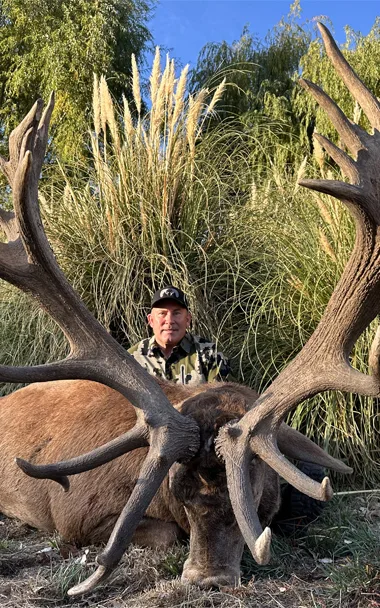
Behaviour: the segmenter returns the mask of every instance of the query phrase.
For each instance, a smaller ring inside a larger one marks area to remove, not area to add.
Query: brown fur
[[[96,469],[70,478],[70,492],[66,494],[59,485],[51,481],[30,479],[16,466],[14,459],[16,455],[37,464],[54,462],[82,454],[124,433],[134,425],[136,418],[134,409],[120,393],[95,382],[72,380],[34,384],[0,399],[0,426],[2,433],[0,440],[0,511],[48,532],[56,530],[68,541],[83,544],[107,540],[113,526],[132,490],[147,449],[140,448]],[[228,494],[224,467],[215,454],[213,441],[220,427],[234,418],[240,418],[255,401],[257,394],[248,388],[233,384],[204,385],[192,388],[162,382],[162,387],[174,406],[186,416],[194,417],[200,427],[201,442],[199,451],[189,464],[175,464],[150,505],[134,539],[141,544],[170,544],[182,530],[190,534],[191,551],[184,573],[185,579],[205,585],[237,581],[243,542],[232,511]],[[278,476],[261,461],[252,468],[252,479],[263,524],[268,523],[279,506]]]

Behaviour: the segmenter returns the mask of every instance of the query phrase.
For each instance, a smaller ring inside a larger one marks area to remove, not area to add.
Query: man
[[[231,371],[228,362],[221,352],[217,352],[215,343],[195,335],[189,332],[192,317],[190,312],[185,294],[179,289],[169,285],[157,291],[154,295],[150,312],[147,317],[149,325],[153,331],[153,336],[144,340],[133,346],[128,351],[150,374],[182,384],[200,384],[216,380],[227,380]]]

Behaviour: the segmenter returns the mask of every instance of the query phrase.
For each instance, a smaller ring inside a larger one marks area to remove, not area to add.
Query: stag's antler
[[[316,330],[298,355],[280,374],[261,396],[253,408],[237,423],[221,430],[218,440],[219,450],[225,460],[231,499],[234,503],[235,514],[246,541],[255,550],[256,539],[262,532],[256,518],[250,520],[255,509],[246,464],[253,453],[258,455],[290,483],[304,493],[319,500],[327,500],[333,495],[328,477],[320,484],[310,479],[289,463],[279,450],[277,444],[279,426],[287,414],[306,399],[326,390],[338,390],[376,397],[380,395],[379,351],[380,333],[376,333],[369,357],[369,376],[350,367],[349,356],[357,339],[380,311],[380,126],[380,104],[353,71],[339,50],[326,27],[319,24],[327,54],[337,72],[366,114],[374,131],[371,135],[349,121],[337,105],[315,84],[301,79],[302,86],[311,93],[326,112],[339,133],[340,138],[352,157],[321,135],[315,136],[337,164],[349,181],[301,180],[300,185],[337,197],[347,206],[356,223],[356,242],[350,259]],[[267,554],[269,555],[270,532],[267,532]]]
[[[78,458],[75,465],[83,470],[96,466],[137,447],[151,445],[140,473],[139,479],[115,528],[110,544],[99,558],[100,566],[91,580],[77,587],[78,593],[88,589],[107,575],[118,561],[150,502],[174,461],[191,457],[199,448],[199,429],[195,422],[180,415],[173,407],[152,377],[116,342],[88,311],[59,268],[42,227],[38,203],[38,183],[47,144],[49,123],[54,104],[53,95],[43,113],[41,100],[37,102],[19,126],[12,132],[9,142],[10,160],[0,159],[0,166],[7,177],[13,192],[14,213],[0,209],[0,224],[6,235],[8,243],[0,243],[0,277],[33,295],[61,327],[69,341],[71,349],[70,355],[64,360],[53,364],[29,367],[0,366],[0,381],[29,382],[76,378],[98,381],[121,392],[136,407],[137,425],[122,437],[95,451],[89,459]],[[59,469],[49,475],[67,487],[68,482]],[[25,471],[40,477],[39,471],[24,461],[18,461]]]

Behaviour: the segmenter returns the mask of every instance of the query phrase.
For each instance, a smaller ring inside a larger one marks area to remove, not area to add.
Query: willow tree
[[[8,133],[19,121],[29,108],[31,101],[40,96],[46,99],[52,89],[56,91],[56,108],[52,123],[52,132],[55,149],[61,158],[66,160],[80,153],[82,142],[81,136],[87,129],[91,106],[93,73],[103,74],[108,77],[113,95],[121,100],[122,93],[130,95],[131,53],[134,53],[138,64],[142,64],[144,52],[151,41],[151,35],[146,26],[154,0],[2,0],[0,7],[0,119],[3,132]]]
[[[245,27],[239,40],[229,44],[225,41],[206,44],[200,52],[197,64],[192,73],[191,82],[193,90],[203,86],[217,86],[225,77],[227,85],[218,112],[218,120],[228,117],[239,117],[241,128],[256,141],[260,140],[260,145],[253,149],[252,163],[265,166],[273,162],[273,156],[285,157],[281,160],[282,165],[289,161],[289,143],[298,136],[298,123],[294,118],[291,105],[291,100],[296,83],[294,76],[297,72],[301,58],[307,51],[311,38],[310,33],[300,25],[300,4],[297,0],[292,6],[289,15],[271,29],[263,40],[254,35]]]

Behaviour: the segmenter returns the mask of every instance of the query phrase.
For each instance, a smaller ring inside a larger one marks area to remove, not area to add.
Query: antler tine
[[[72,458],[68,460],[46,465],[35,465],[21,458],[16,458],[16,463],[28,476],[39,479],[49,479],[58,482],[67,492],[70,486],[69,480],[67,476],[75,475],[101,466],[128,452],[140,447],[145,447],[149,445],[146,429],[145,427],[137,424],[130,431],[87,453],[77,457]]]
[[[25,134],[31,130],[36,130],[41,117],[43,105],[42,99],[38,99],[28,113],[21,122],[12,132],[9,138],[9,159],[7,162],[5,159],[1,158],[0,166],[9,181],[11,187],[13,187],[13,181],[18,167],[20,155],[24,140]]]
[[[143,516],[151,501],[168,472],[166,450],[162,449],[155,453],[152,448],[145,460],[134,488],[127,504],[118,518],[105,549],[97,558],[98,568],[96,572],[87,579],[69,590],[68,595],[75,596],[89,591],[99,583],[107,578],[117,566],[127,546],[130,542],[137,525]]]
[[[341,461],[331,456],[310,439],[295,429],[284,423],[280,425],[277,437],[277,443],[281,453],[292,459],[313,463],[325,468],[344,474],[351,474],[353,470]]]
[[[351,157],[338,147],[334,144],[327,138],[315,132],[314,137],[330,156],[338,165],[341,169],[344,175],[350,179],[351,183],[355,184],[359,183],[359,173],[356,164]]]
[[[322,36],[327,55],[333,64],[335,69],[355,99],[357,100],[367,116],[372,127],[378,129],[380,128],[380,103],[364,84],[351,67],[338,48],[330,32],[322,23],[318,23],[318,27]]]
[[[321,108],[323,108],[326,113],[335,127],[342,141],[352,154],[356,156],[358,152],[362,147],[361,134],[361,130],[348,119],[336,103],[317,85],[305,79],[300,78],[299,84],[313,96]]]
[[[257,502],[254,498],[249,477],[250,463],[252,456],[250,450],[243,444],[236,441],[235,429],[230,425],[222,427],[215,442],[216,452],[224,459],[228,489],[232,507],[241,532],[255,560],[259,564],[264,565],[268,563],[270,558],[271,532],[269,528],[263,530],[257,514]],[[229,446],[233,452],[229,452],[227,457],[224,440],[227,434],[230,439]]]
[[[310,179],[302,179],[298,182],[303,187],[326,194],[338,199],[347,204],[347,200],[353,202],[357,205],[362,203],[363,199],[363,192],[361,188],[351,184],[342,181],[334,180]],[[353,215],[356,210],[354,206],[352,209]]]
[[[42,105],[37,114],[42,114],[39,121],[35,121],[32,128],[26,131],[19,149],[19,163],[14,180],[13,186],[14,210],[19,222],[21,237],[30,262],[40,265],[51,273],[50,267],[56,267],[56,272],[60,272],[54,256],[51,250],[42,225],[38,200],[38,185],[48,140],[48,130],[52,113],[54,108],[54,93],[52,93],[45,110]],[[31,174],[27,177],[24,173],[29,170]],[[60,279],[64,279],[63,274]]]
[[[6,176],[12,189],[13,188],[15,176],[19,165],[19,160],[24,157],[27,149],[33,139],[33,134],[37,129],[41,118],[43,103],[40,98],[34,105],[22,121],[12,132],[9,139],[9,160],[0,157],[0,168]],[[16,241],[19,236],[19,228],[15,213],[0,209],[0,226],[4,231],[8,241]],[[47,120],[42,119],[41,123],[48,126],[50,118],[54,105],[54,97],[52,93],[49,101],[49,105],[44,113],[48,112]],[[40,154],[41,158],[40,169],[41,170],[47,138],[47,133],[43,144],[44,146]]]
[[[219,450],[226,462],[226,468],[232,472],[236,454],[256,454],[300,491],[320,500],[328,500],[333,494],[327,477],[320,484],[309,479],[288,462],[276,445],[281,424],[286,414],[306,399],[326,390],[338,390],[372,396],[380,396],[380,329],[376,335],[371,350],[369,363],[372,375],[361,373],[350,366],[349,357],[356,340],[380,311],[380,135],[377,130],[371,135],[349,121],[335,103],[316,85],[303,82],[327,113],[347,147],[354,153],[355,159],[350,158],[333,144],[319,135],[319,140],[331,154],[351,183],[323,180],[301,180],[300,184],[309,188],[330,194],[343,201],[354,218],[356,227],[356,241],[351,257],[314,333],[295,359],[286,367],[258,399],[252,409],[238,422],[230,426],[227,432],[220,432],[218,439]],[[326,28],[321,27],[329,58],[365,111],[373,126],[380,125],[380,107],[348,65],[337,48]],[[250,521],[246,516],[243,526],[239,524],[243,534],[250,536]],[[249,485],[249,479],[245,471],[245,481],[240,483],[242,487]]]

